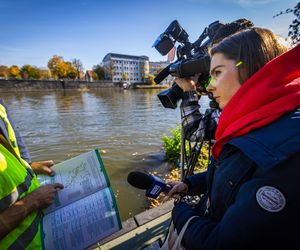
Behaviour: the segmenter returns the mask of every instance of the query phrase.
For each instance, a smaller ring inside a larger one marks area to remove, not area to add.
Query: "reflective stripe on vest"
[[[0,212],[1,212],[16,202],[20,196],[28,190],[31,184],[34,174],[32,170],[28,168],[27,170],[27,174],[24,181],[17,186],[15,190],[10,193],[6,196],[2,198],[0,198]]]
[[[27,168],[25,164],[22,164],[22,160],[15,158],[17,157],[0,143],[0,195],[1,207],[6,208],[14,203],[14,202],[27,195],[39,187],[39,183],[35,175],[33,174],[31,169]],[[5,236],[0,242],[0,249],[23,249],[29,246],[36,246],[33,248],[41,248],[40,226],[39,225],[41,218],[41,214],[37,211],[30,214],[14,229]],[[38,233],[39,237],[36,237]]]
[[[36,249],[41,248],[41,241],[39,238],[38,242],[32,242],[34,237],[38,234],[40,235],[40,224],[42,217],[42,211],[41,213],[40,211],[34,214],[36,215],[30,225],[18,238],[12,245],[10,245],[8,249],[13,250],[29,248],[30,249]],[[30,248],[29,246],[30,244]]]
[[[4,106],[0,104],[0,118],[3,120],[7,127],[8,135],[10,142],[11,145],[18,156],[21,157],[20,154],[19,147],[18,149],[17,140],[15,134],[15,133],[11,124],[9,120],[8,119],[5,107]]]

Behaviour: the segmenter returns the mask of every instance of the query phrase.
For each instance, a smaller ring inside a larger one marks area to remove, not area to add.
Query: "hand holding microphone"
[[[167,183],[172,187],[167,194],[168,198],[175,198],[173,197],[179,194],[187,194],[188,190],[188,186],[183,182],[170,182],[172,183]]]
[[[168,192],[171,188],[171,186],[165,183],[163,180],[156,176],[151,175],[146,173],[135,171],[131,172],[130,172],[127,178],[128,183],[137,188],[146,190],[146,196],[155,199],[158,197],[161,192]]]
[[[177,194],[181,194],[186,193],[188,188],[186,184],[182,182],[171,182],[167,184],[161,179],[159,177],[151,175],[146,173],[135,171],[128,173],[127,181],[133,186],[140,189],[145,189],[146,191],[146,196],[152,198],[156,199],[159,195],[162,192],[166,192],[167,194],[170,198]]]

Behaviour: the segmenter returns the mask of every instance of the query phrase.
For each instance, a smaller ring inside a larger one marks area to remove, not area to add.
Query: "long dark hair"
[[[267,29],[254,27],[249,29],[241,31],[224,39],[220,42],[212,47],[210,51],[210,55],[212,56],[217,53],[221,53],[228,59],[234,60],[240,65],[238,68],[239,75],[239,79],[241,84],[249,78],[261,68],[268,62],[274,58],[287,51],[287,47],[286,47],[280,43],[277,36],[271,31]]]

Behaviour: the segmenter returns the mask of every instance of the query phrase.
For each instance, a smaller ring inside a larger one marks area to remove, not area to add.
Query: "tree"
[[[0,77],[4,78],[8,78],[9,74],[9,68],[8,67],[4,65],[0,65]]]
[[[20,70],[22,78],[25,79],[29,79],[30,77],[30,72],[32,67],[30,66],[32,65],[26,65],[22,66],[21,70]]]
[[[16,65],[12,65],[9,69],[9,77],[20,79],[21,77],[20,70],[18,66]]]
[[[99,64],[95,65],[93,67],[93,72],[97,75],[97,79],[101,80],[105,79],[105,68],[103,67]]]
[[[41,79],[41,73],[39,68],[32,66],[28,64],[23,66],[22,67],[20,71],[22,78],[27,79]]]
[[[92,76],[93,80],[99,80],[99,78],[97,74],[93,71],[92,72]]]
[[[39,68],[40,75],[40,79],[50,79],[51,77],[51,72],[47,69]]]
[[[154,80],[155,76],[151,74],[148,75],[149,83],[151,86],[157,85],[156,84]]]
[[[72,80],[76,79],[77,76],[79,76],[79,74],[76,69],[72,64],[71,62],[65,62],[65,63],[67,70],[67,75],[66,73],[67,78],[74,79]]]
[[[80,79],[80,71],[83,71],[84,67],[83,69],[83,65],[82,62],[78,59],[73,59],[71,62],[73,67],[76,69],[77,73],[77,79]]]
[[[114,76],[114,63],[111,61],[109,66],[106,66],[104,67],[105,71],[105,78],[112,80]]]
[[[61,56],[54,55],[48,62],[48,67],[51,72],[52,76],[56,79],[66,78],[67,76],[69,66],[68,65]]]
[[[129,78],[127,73],[125,71],[122,76],[123,81],[128,81]]]
[[[293,13],[296,17],[292,22],[292,24],[290,24],[289,29],[288,38],[289,36],[293,44],[297,44],[300,40],[300,33],[299,29],[300,23],[300,1],[295,7],[291,9],[289,8],[284,11],[283,11],[272,17],[274,18],[281,15],[293,12]]]

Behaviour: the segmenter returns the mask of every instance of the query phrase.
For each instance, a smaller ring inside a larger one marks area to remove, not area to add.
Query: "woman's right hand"
[[[195,81],[191,78],[175,78],[175,80],[174,80],[176,83],[184,92],[189,91],[196,90],[196,85]]]
[[[173,197],[181,193],[187,194],[188,190],[188,186],[183,182],[169,182],[168,185],[170,185],[172,187],[170,191],[167,193],[167,197],[170,198],[175,198]]]

